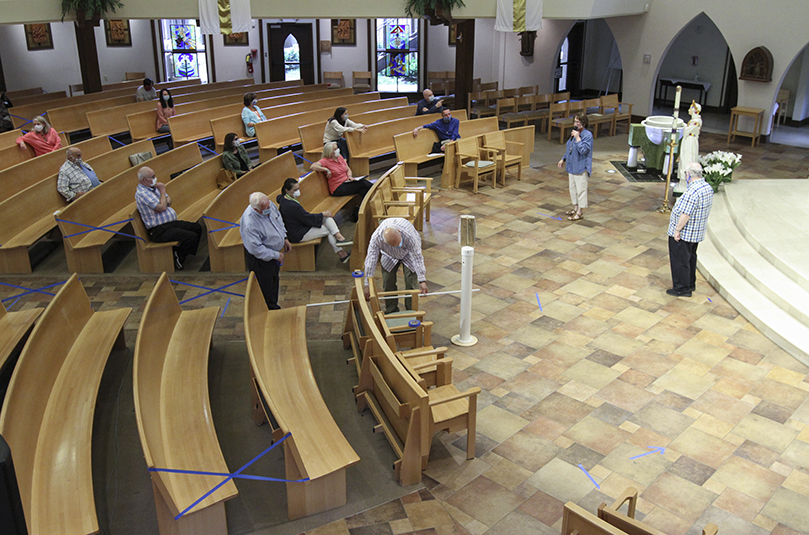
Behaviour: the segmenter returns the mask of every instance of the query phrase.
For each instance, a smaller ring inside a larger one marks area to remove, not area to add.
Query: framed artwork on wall
[[[356,46],[356,19],[331,19],[332,29],[332,46]]]
[[[106,43],[107,47],[132,47],[130,23],[129,20],[105,20],[105,29]]]
[[[455,46],[457,42],[457,24],[453,24],[448,27],[448,46]]]
[[[240,33],[235,33],[227,34],[223,35],[224,42],[224,46],[249,46],[249,32],[242,32]]]
[[[27,46],[28,51],[35,50],[53,49],[53,43],[50,23],[38,23],[36,24],[25,24],[24,26]]]

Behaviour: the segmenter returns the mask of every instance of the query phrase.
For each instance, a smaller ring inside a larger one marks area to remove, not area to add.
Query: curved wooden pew
[[[73,272],[92,273],[103,273],[102,249],[115,234],[97,230],[89,232],[83,232],[90,229],[86,226],[99,227],[104,226],[111,231],[118,231],[127,225],[126,220],[135,208],[135,193],[138,182],[137,175],[140,164],[106,181],[71,203],[55,216],[59,219],[58,224],[63,236],[64,247],[69,270]],[[168,183],[171,175],[179,173],[203,161],[199,149],[195,144],[168,151],[144,164],[153,169],[160,182]]]
[[[3,368],[7,360],[19,343],[23,340],[33,327],[34,323],[44,309],[40,308],[31,309],[15,312],[8,312],[2,302],[0,302],[0,369]]]
[[[0,201],[7,199],[26,188],[58,172],[66,160],[66,152],[68,147],[63,147],[62,149],[34,158],[0,171],[0,182],[3,186],[0,190]],[[89,160],[112,150],[111,141],[107,138],[94,138],[71,146],[81,148],[83,159]]]
[[[149,468],[164,468],[211,472],[230,473],[221,451],[212,419],[208,388],[208,360],[213,330],[220,307],[189,310],[182,310],[167,275],[162,273],[148,300],[141,320],[134,352],[133,385],[137,426],[146,463]],[[224,502],[239,494],[232,479],[177,520],[174,518],[223,481],[221,477],[151,471],[160,535],[228,534]]]
[[[11,117],[15,128],[22,126],[37,116],[46,114],[48,110],[53,109],[101,100],[119,97],[130,97],[133,103],[135,100],[134,90],[126,89],[105,91],[57,99],[48,100],[44,102],[35,102],[30,104],[20,105],[15,105],[13,109],[15,117]]]
[[[0,431],[13,452],[17,478],[29,534],[34,535],[49,535],[59,533],[94,534],[99,532],[93,488],[91,450],[94,411],[99,386],[107,359],[113,347],[125,348],[123,326],[132,309],[126,308],[94,312],[76,273],[59,290],[41,316],[22,352],[13,374],[0,418]]]
[[[306,306],[269,311],[254,274],[250,273],[245,300],[245,337],[256,387],[278,424],[273,436],[277,439],[288,433],[292,435],[283,442],[287,479],[294,480],[308,478],[307,482],[287,483],[288,517],[292,520],[338,507],[346,503],[346,468],[360,462],[359,458],[334,421],[317,385],[311,366],[306,345]]]
[[[59,108],[48,108],[48,117],[49,121],[53,127],[60,131],[71,133],[89,129],[89,125],[87,117],[87,112],[106,109],[119,106],[136,103],[134,96],[123,96],[119,97],[76,104]]]
[[[366,134],[358,131],[346,133],[346,137],[350,154],[349,164],[354,176],[368,175],[370,170],[370,159],[376,157],[395,152],[393,137],[398,134],[412,132],[415,128],[436,121],[435,115],[422,115],[386,121],[370,125]],[[467,120],[466,110],[456,110],[453,116],[463,124]]]
[[[58,173],[34,184],[14,195],[0,202],[0,260],[0,273],[32,273],[32,268],[28,252],[30,246],[57,226],[53,213],[64,209],[69,204],[57,190]],[[86,160],[93,168],[102,183],[130,168],[129,155],[149,151],[154,157],[155,153],[152,141],[145,140]]]
[[[27,144],[24,150],[16,145],[16,137],[12,141],[12,145],[4,148],[0,148],[0,171],[21,163],[28,161],[37,157],[32,147]],[[60,132],[59,136],[62,147],[65,148],[70,145],[68,138],[64,132]],[[15,131],[18,137],[24,134],[22,131]]]

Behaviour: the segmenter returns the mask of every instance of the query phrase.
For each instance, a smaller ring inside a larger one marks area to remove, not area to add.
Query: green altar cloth
[[[646,135],[646,127],[641,124],[631,124],[629,131],[628,144],[633,147],[639,147],[644,155],[646,168],[654,168],[662,171],[665,157],[669,150],[670,130],[659,145],[652,142]],[[675,149],[675,155],[679,154],[679,149],[681,140],[678,140]]]

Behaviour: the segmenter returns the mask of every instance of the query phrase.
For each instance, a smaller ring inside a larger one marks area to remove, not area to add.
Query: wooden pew
[[[2,369],[13,352],[24,338],[29,334],[36,320],[44,309],[40,308],[36,308],[14,312],[8,312],[2,302],[0,302],[0,369]]]
[[[244,249],[238,225],[241,217],[249,203],[249,194],[260,190],[270,195],[274,192],[280,190],[285,179],[300,175],[293,154],[289,152],[282,154],[247,173],[219,194],[203,212],[207,232],[211,272],[245,272]],[[218,230],[229,226],[221,221],[230,222],[238,226],[225,230]]]
[[[414,177],[418,175],[418,165],[426,162],[444,160],[444,153],[437,154],[432,153],[432,147],[435,142],[438,142],[437,134],[431,130],[424,129],[420,132],[418,136],[414,138],[411,132],[401,133],[393,137],[397,160],[404,163],[404,170],[406,175]]]
[[[0,171],[0,184],[4,184],[0,191],[0,202],[5,200],[26,188],[58,172],[66,160],[66,154],[67,146],[62,149],[34,158]],[[83,158],[88,160],[112,150],[109,138],[94,138],[74,145],[73,146],[81,149]]]
[[[306,347],[306,306],[269,311],[254,274],[250,273],[244,305],[245,335],[255,387],[277,423],[279,428],[273,430],[273,436],[277,441],[287,434],[292,434],[283,443],[287,479],[294,480],[308,478],[306,482],[286,483],[289,520],[293,520],[338,507],[346,503],[346,468],[358,463],[360,459],[334,421],[316,383]]]
[[[370,159],[386,154],[395,152],[393,137],[398,134],[412,132],[415,128],[435,121],[436,117],[432,115],[422,115],[368,125],[368,132],[364,134],[358,131],[346,133],[350,156],[349,164],[354,176],[368,175],[370,170]],[[456,110],[454,118],[458,119],[462,124],[467,119],[466,110]]]
[[[210,100],[226,98],[229,99],[221,104],[212,104],[211,107],[215,107],[233,102],[243,102],[243,95],[249,92],[256,92],[258,99],[287,94],[302,93],[325,90],[327,84],[305,85],[295,84],[279,86],[277,81],[263,84],[252,84],[241,86],[233,86],[224,88],[205,91],[194,91],[187,93],[179,93],[173,97],[176,105],[203,100]]]
[[[135,102],[134,96],[123,96],[113,98],[82,103],[59,108],[48,108],[48,119],[52,126],[59,131],[70,133],[89,129],[89,126],[86,114],[88,112],[105,109],[126,104],[131,104]]]
[[[301,128],[308,128],[314,124],[320,125],[319,133],[312,134],[312,143],[318,148],[315,157],[319,157],[322,150],[322,141],[324,125],[328,118],[333,116],[335,108],[328,106],[321,108],[273,118],[258,124],[256,128],[256,137],[258,141],[260,161],[265,161],[276,156],[279,149],[297,144],[302,141],[299,132]],[[351,103],[351,111],[360,114],[367,112],[406,105],[406,97],[399,97],[392,99],[371,100],[370,101]],[[219,146],[220,135],[215,132],[215,137]],[[307,159],[312,160],[310,156],[303,155]]]
[[[0,171],[25,162],[35,158],[34,150],[27,143],[25,149],[22,149],[16,145],[0,149]]]
[[[216,182],[222,168],[222,155],[210,159],[192,168],[166,184],[166,191],[172,201],[172,207],[176,212],[179,220],[198,222],[207,206],[221,193]],[[172,274],[175,268],[172,249],[178,242],[164,242],[160,243],[151,241],[136,207],[130,214],[135,235],[139,237],[136,241],[139,269],[141,273],[167,272]]]
[[[53,216],[54,212],[62,210],[69,204],[57,190],[58,175],[54,174],[33,184],[12,196],[0,202],[0,267],[0,273],[32,273],[32,267],[27,249],[57,226]],[[119,174],[130,168],[129,155],[147,151],[155,154],[152,142],[147,140],[118,149],[87,160],[102,182]]]
[[[16,147],[16,139],[25,133],[20,129],[15,129],[7,132],[0,133],[0,150],[12,147]]]
[[[31,104],[43,104],[49,101],[67,98],[67,93],[64,91],[57,91],[59,92],[45,93],[20,97],[9,97],[15,107]],[[10,111],[14,113],[13,107]]]
[[[138,331],[134,354],[133,385],[138,433],[148,468],[170,468],[209,472],[230,473],[219,444],[212,419],[208,387],[208,370],[209,350],[219,307],[189,310],[182,310],[167,275],[163,273],[159,278],[146,304]],[[222,482],[222,477],[150,471],[160,535],[228,535],[224,502],[237,496],[238,492],[232,479],[177,520],[176,516],[183,512],[202,496]]]
[[[237,126],[241,125],[241,132],[244,132],[244,126],[241,122],[240,114],[244,107],[242,101],[232,104],[174,116],[168,119],[170,129],[175,144],[182,144],[212,137],[211,120],[231,117],[232,122]],[[290,103],[315,101],[338,92],[351,91],[347,88],[333,91],[319,91],[307,93],[296,93],[265,99],[260,99],[259,106],[268,118],[267,113],[273,106]],[[233,127],[227,125],[227,131],[233,131]]]
[[[175,103],[175,111],[177,115],[238,103],[243,95],[250,87],[243,86],[224,90],[222,95],[210,99],[208,93],[196,93],[173,96]],[[132,114],[127,114],[126,118],[128,129],[133,140],[138,140],[152,138],[163,134],[158,134],[155,130],[155,114],[152,109]],[[308,92],[312,86],[300,86],[296,85],[289,87],[273,88],[258,92],[270,96],[277,96],[292,93]],[[275,83],[263,85],[274,85]]]
[[[129,216],[135,208],[135,193],[138,182],[137,173],[141,164],[111,178],[71,203],[55,216],[58,220],[59,227],[62,233],[68,267],[71,272],[94,273],[103,273],[102,249],[115,234],[108,232],[100,231],[82,232],[90,229],[86,225],[97,227],[105,226],[110,231],[119,231],[127,224]],[[203,161],[197,145],[188,145],[167,152],[142,164],[153,169],[160,182],[168,183],[171,175],[181,172]]]
[[[233,89],[237,88],[246,93],[252,87],[261,87],[258,90],[284,88],[303,87],[303,80],[281,81],[260,84],[256,84],[252,78],[245,79],[233,80],[228,81],[203,84],[198,84],[190,87],[186,86],[176,90],[170,89],[173,93],[177,92],[177,96],[200,92],[204,92],[209,93],[215,91],[226,89]],[[161,84],[157,84],[157,88],[161,88]]]
[[[14,98],[26,96],[31,96],[43,94],[47,94],[42,87],[34,87],[25,89],[13,91],[7,91],[6,94],[8,98],[13,100]]]
[[[159,105],[157,101],[143,101],[89,111],[86,114],[86,119],[92,136],[109,136],[125,132],[127,131],[128,127],[126,120],[127,115],[133,114],[141,112],[151,111],[152,117],[152,129],[155,130],[156,118],[156,106]]]
[[[60,99],[50,100],[44,103],[34,103],[21,106],[14,105],[14,115],[24,118],[12,117],[13,121],[15,127],[19,127],[31,120],[37,116],[45,114],[51,109],[73,106],[79,104],[121,97],[129,97],[131,102],[135,102],[135,98],[134,91],[127,89],[117,90],[93,93]]]
[[[17,362],[0,416],[0,432],[14,453],[14,464],[28,530],[31,535],[40,535],[61,533],[94,534],[100,530],[95,507],[91,452],[94,412],[99,386],[107,359],[113,347],[123,349],[125,345],[123,327],[132,309],[124,308],[95,312],[77,276],[73,274],[55,295],[35,326]]]

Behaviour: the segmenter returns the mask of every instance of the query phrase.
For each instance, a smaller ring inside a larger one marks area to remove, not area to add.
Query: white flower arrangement
[[[741,164],[742,155],[730,152],[722,151],[715,151],[700,157],[700,163],[703,168],[703,175],[705,179],[712,187],[714,192],[718,191],[719,184],[723,182],[730,182],[732,178],[732,171]]]

